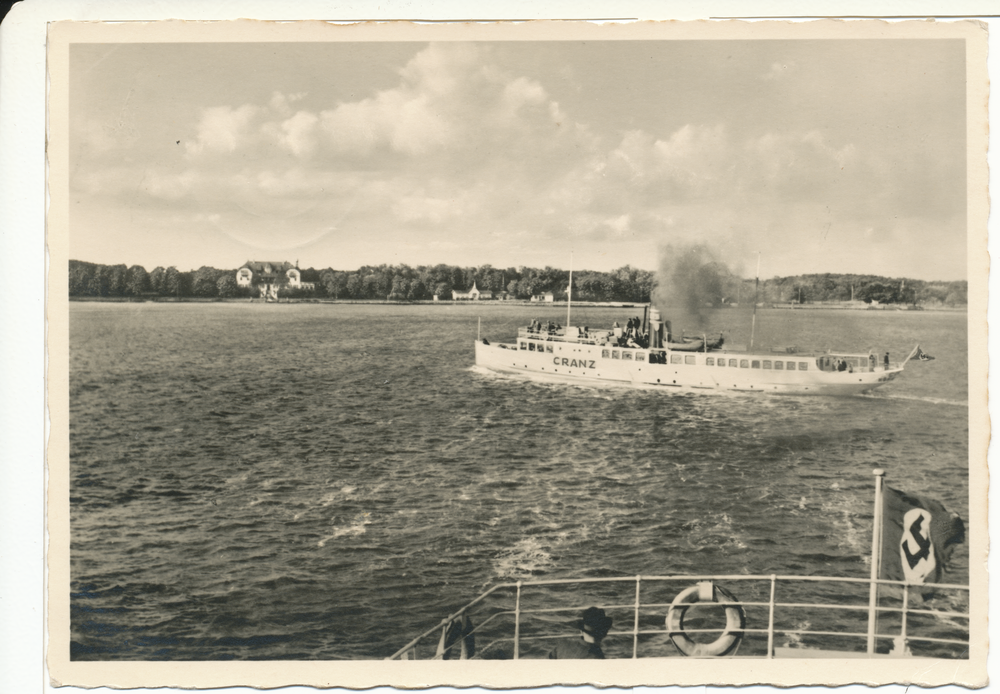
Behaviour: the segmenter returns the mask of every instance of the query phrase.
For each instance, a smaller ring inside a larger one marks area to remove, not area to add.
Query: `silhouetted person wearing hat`
[[[603,609],[595,607],[590,607],[582,613],[581,619],[572,623],[581,631],[580,639],[566,639],[560,642],[548,655],[548,659],[604,659],[604,654],[600,646],[601,642],[606,636],[612,625],[612,618],[607,617]]]

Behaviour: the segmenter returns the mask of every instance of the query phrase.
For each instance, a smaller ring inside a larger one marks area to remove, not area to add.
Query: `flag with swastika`
[[[950,512],[939,502],[933,499],[908,494],[886,486],[883,490],[882,533],[880,579],[897,580],[913,584],[940,583],[955,546],[965,540],[965,524],[958,515]]]

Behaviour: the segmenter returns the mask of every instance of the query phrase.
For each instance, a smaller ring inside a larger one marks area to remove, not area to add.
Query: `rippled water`
[[[917,342],[937,360],[911,364],[901,378],[868,396],[850,398],[699,394],[542,384],[476,371],[472,346],[481,316],[483,337],[503,341],[533,318],[565,322],[560,309],[487,305],[73,304],[71,308],[71,622],[73,659],[323,659],[384,657],[495,582],[521,578],[683,573],[800,573],[867,577],[874,467],[886,468],[890,485],[935,497],[968,520],[968,366],[964,313],[759,311],[756,344],[889,350],[901,359]],[[749,320],[733,310],[708,314],[705,330],[729,329],[731,342],[748,342]],[[578,308],[573,323],[600,327],[640,310]],[[968,582],[968,550],[957,549],[949,582]]]

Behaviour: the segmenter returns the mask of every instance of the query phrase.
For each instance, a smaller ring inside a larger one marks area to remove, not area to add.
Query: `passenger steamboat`
[[[533,324],[518,331],[516,342],[494,344],[478,337],[475,344],[476,365],[496,372],[526,374],[551,380],[613,382],[638,386],[709,392],[738,391],[792,394],[854,395],[890,382],[900,374],[909,360],[921,354],[918,344],[903,362],[890,362],[888,354],[835,352],[815,353],[747,351],[727,347],[722,336],[676,337],[672,334],[670,321],[662,320],[656,307],[648,306],[642,321],[630,320],[627,326],[596,330],[586,327]]]

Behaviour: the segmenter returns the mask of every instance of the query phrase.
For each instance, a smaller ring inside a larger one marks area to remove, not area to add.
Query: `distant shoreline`
[[[523,300],[489,301],[434,301],[424,300],[404,301],[396,300],[305,298],[284,299],[277,302],[265,302],[259,299],[203,297],[94,297],[70,296],[70,302],[97,303],[201,303],[288,304],[327,304],[447,306],[469,305],[508,307],[566,308],[567,302],[534,302]],[[893,304],[872,308],[855,308],[832,305],[812,304],[803,304],[791,306],[758,306],[762,310],[787,311],[866,311],[915,313],[926,312],[967,312],[967,305],[951,307],[943,306],[924,306],[916,310]],[[645,306],[643,302],[575,302],[571,305],[575,307],[600,308],[634,308]],[[718,310],[750,310],[750,306],[713,309]]]

